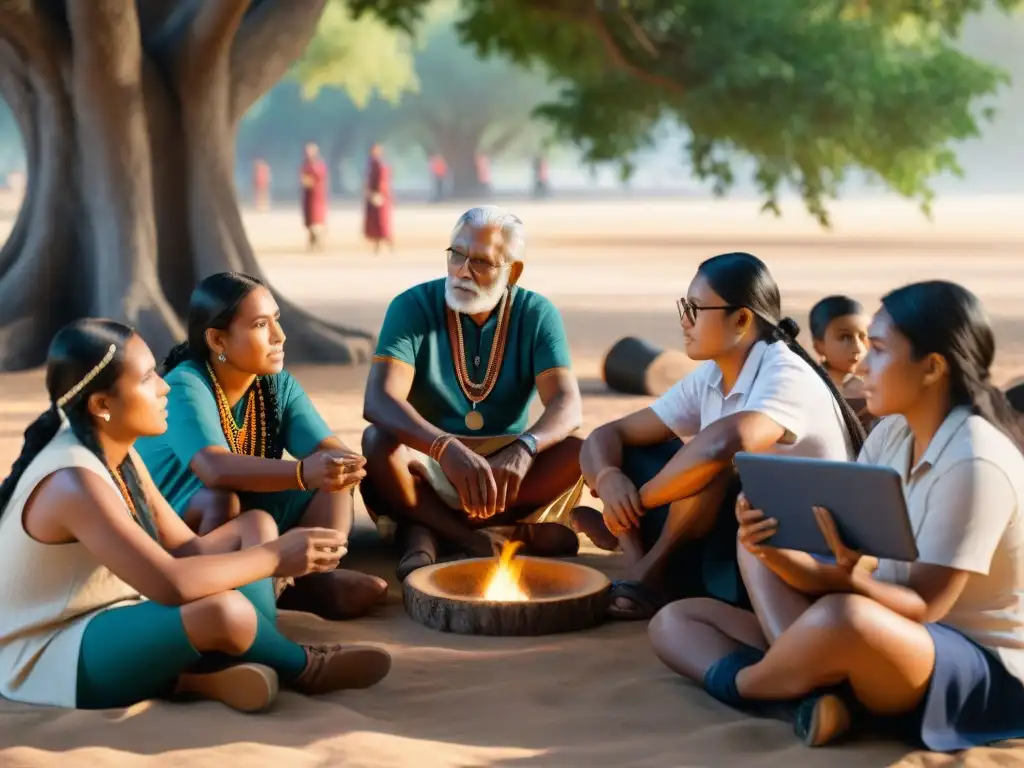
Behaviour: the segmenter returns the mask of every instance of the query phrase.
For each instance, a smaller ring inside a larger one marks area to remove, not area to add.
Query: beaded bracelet
[[[436,438],[431,445],[428,454],[429,457],[435,461],[439,461],[441,455],[449,442],[454,439],[454,436],[447,434],[442,434]]]
[[[296,464],[296,479],[299,490],[304,491],[308,490],[304,482],[302,474],[303,461],[299,460]]]

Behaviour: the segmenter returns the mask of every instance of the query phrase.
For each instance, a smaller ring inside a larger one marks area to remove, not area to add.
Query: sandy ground
[[[42,710],[0,703],[0,766],[45,766],[69,758],[81,766],[196,765],[266,766],[272,761],[299,766],[577,766],[864,765],[1024,765],[1024,750],[977,750],[955,758],[915,753],[898,744],[864,741],[832,750],[808,752],[796,745],[786,724],[743,718],[676,679],[653,658],[642,626],[614,624],[576,635],[530,639],[467,638],[431,632],[405,617],[393,574],[393,561],[373,545],[368,519],[361,515],[359,542],[349,564],[379,573],[393,583],[388,606],[372,619],[336,625],[289,613],[282,618],[284,629],[298,638],[378,641],[396,656],[394,673],[375,690],[311,700],[285,693],[272,715],[245,718],[214,704],[176,705],[148,702],[127,710],[100,713]],[[845,291],[873,307],[884,290],[915,279],[942,277],[962,282],[982,296],[994,320],[999,342],[996,378],[1001,383],[1024,373],[1024,311],[1018,298],[1024,287],[1024,198],[944,200],[930,223],[906,205],[889,201],[850,201],[835,208],[835,231],[824,234],[793,205],[783,221],[758,216],[755,202],[655,201],[527,204],[516,208],[531,232],[531,249],[523,284],[552,298],[563,311],[585,400],[585,431],[649,401],[610,394],[599,379],[603,352],[622,335],[641,335],[666,348],[680,342],[673,299],[683,293],[698,261],[723,250],[749,250],[767,260],[783,290],[786,310],[804,324],[809,305],[826,293]],[[396,216],[397,252],[374,257],[358,238],[359,219],[353,208],[332,211],[329,249],[312,257],[303,253],[297,213],[247,214],[247,224],[268,273],[285,294],[325,317],[356,327],[375,330],[391,297],[405,287],[442,274],[446,236],[460,210],[443,206],[399,209]],[[297,367],[294,371],[342,438],[357,446],[365,368]],[[0,465],[8,467],[20,448],[22,429],[44,406],[41,371],[0,376]],[[614,575],[619,560],[585,546],[583,560]]]

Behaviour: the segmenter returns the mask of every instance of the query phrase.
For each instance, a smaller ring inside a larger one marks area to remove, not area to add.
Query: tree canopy
[[[955,38],[966,18],[988,7],[1018,8],[1023,0],[774,0],[764,3],[726,3],[709,0],[461,0],[457,27],[459,36],[483,55],[502,53],[523,66],[545,67],[559,87],[557,97],[538,108],[562,139],[580,146],[587,161],[627,161],[632,153],[650,144],[655,128],[667,118],[683,124],[691,134],[683,150],[698,178],[713,181],[716,192],[725,194],[734,182],[734,161],[744,156],[755,163],[755,180],[769,209],[778,212],[779,197],[788,187],[798,191],[810,212],[827,225],[827,203],[850,173],[859,170],[902,195],[918,200],[926,211],[933,196],[930,183],[939,173],[959,171],[951,144],[978,135],[986,99],[1009,81],[1003,71],[957,50]],[[414,31],[429,6],[429,0],[347,0],[357,19],[369,12],[400,30]]]
[[[354,20],[341,0],[328,4],[309,49],[290,73],[244,120],[238,141],[242,158],[257,154],[271,161],[296,157],[298,144],[311,139],[317,141],[332,160],[332,166],[375,140],[417,145],[426,153],[440,152],[448,160],[457,192],[476,192],[475,153],[498,157],[525,143],[535,150],[545,137],[546,126],[533,114],[535,107],[556,93],[544,68],[519,66],[500,53],[480,59],[474,49],[460,39],[454,24],[455,3],[434,3],[411,36],[369,14]],[[374,52],[374,40],[380,41],[380,50]]]

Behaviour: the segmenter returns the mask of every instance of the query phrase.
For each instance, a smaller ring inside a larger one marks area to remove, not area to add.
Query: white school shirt
[[[941,623],[955,629],[995,654],[1011,674],[1024,681],[1024,457],[1014,443],[1000,430],[980,416],[972,415],[967,407],[952,410],[930,442],[919,462],[912,468],[913,436],[904,418],[896,416],[882,420],[869,435],[858,460],[863,463],[891,466],[900,473],[920,562],[970,572],[966,587]],[[874,578],[907,586],[915,564],[881,559]]]
[[[853,458],[852,445],[836,400],[821,376],[783,342],[758,342],[751,349],[735,384],[728,394],[723,393],[721,369],[712,361],[706,362],[676,384],[650,406],[659,419],[680,438],[691,437],[721,418],[742,412],[758,412],[770,418],[787,431],[771,452],[807,457],[844,461]]]

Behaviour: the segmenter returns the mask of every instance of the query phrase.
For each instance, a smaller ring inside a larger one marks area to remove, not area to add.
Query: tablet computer
[[[752,507],[779,521],[777,532],[763,543],[770,546],[829,556],[833,555],[816,522],[813,506],[828,508],[845,545],[865,555],[908,562],[916,561],[919,553],[914,538],[899,473],[891,467],[769,454],[739,453],[734,457],[744,492]]]

